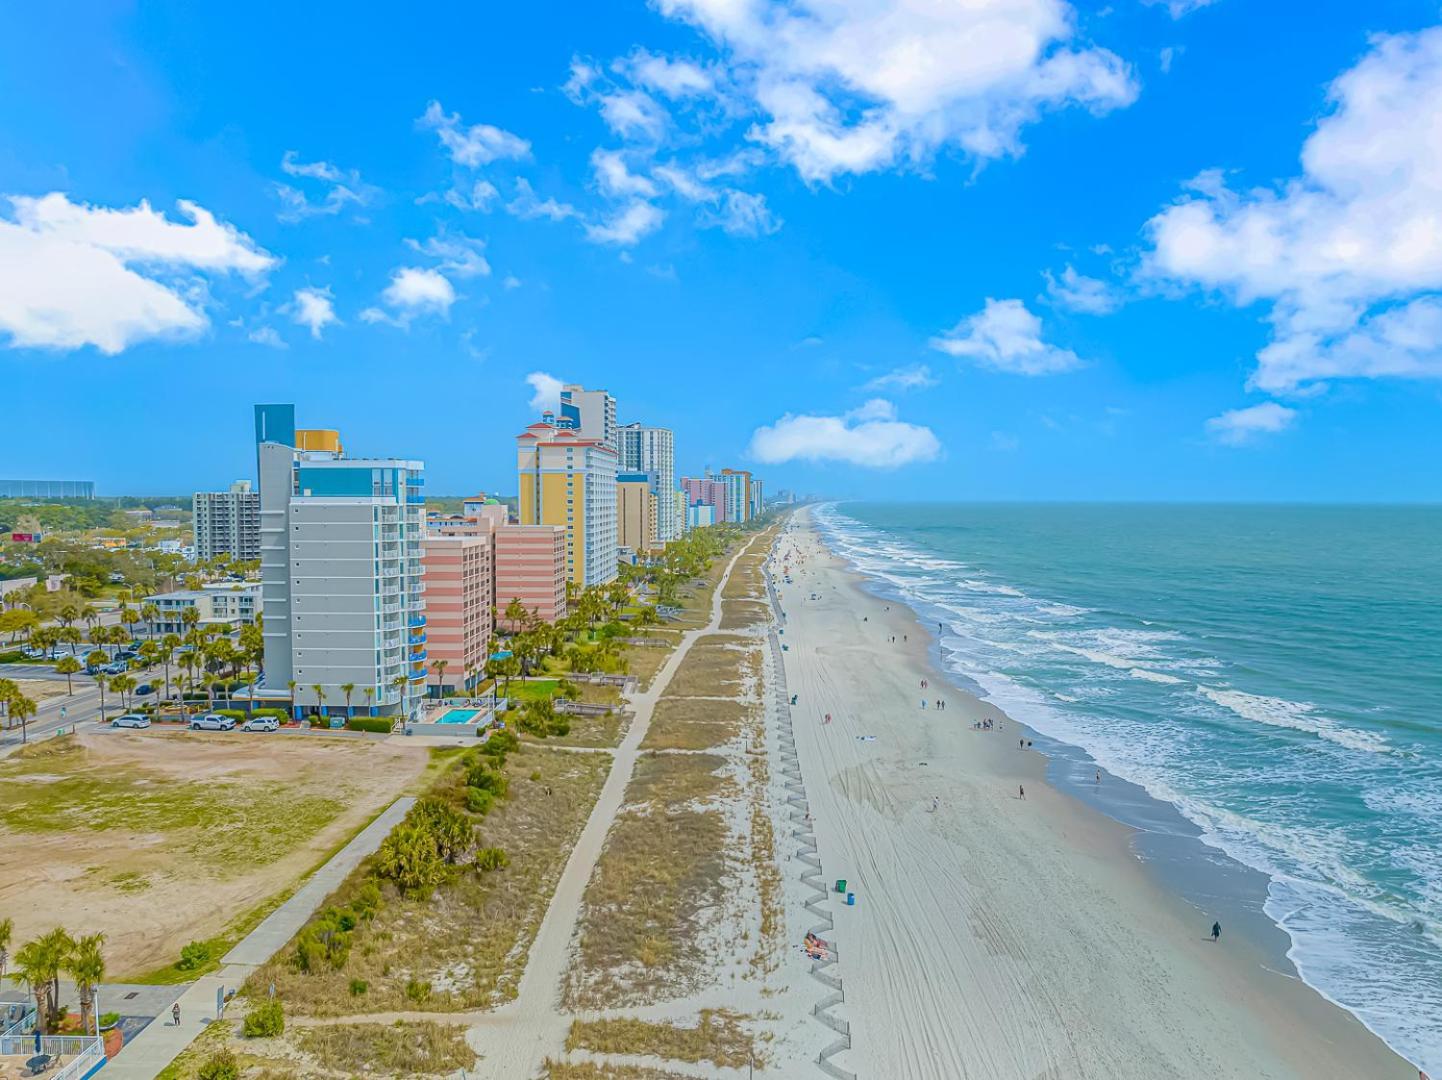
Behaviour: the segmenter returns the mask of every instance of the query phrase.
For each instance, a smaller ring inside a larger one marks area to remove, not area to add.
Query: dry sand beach
[[[1158,886],[1129,848],[1130,831],[1046,784],[1044,758],[1017,746],[1026,733],[997,709],[949,685],[927,656],[928,636],[908,609],[879,599],[822,543],[802,510],[779,540],[772,568],[786,618],[784,659],[797,747],[826,878],[846,878],[857,904],[832,901],[847,1001],[838,1011],[850,1021],[853,1047],[834,1060],[862,1077],[1010,1080],[1167,1077],[1415,1080],[1418,1073],[1355,1020],[1235,936],[1209,941],[1210,919]],[[989,717],[993,730],[973,728]]]

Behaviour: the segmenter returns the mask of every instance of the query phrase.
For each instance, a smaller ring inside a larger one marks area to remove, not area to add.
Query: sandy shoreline
[[[1206,941],[1209,921],[1144,870],[1129,845],[1133,831],[1046,783],[1047,759],[1016,746],[1025,731],[994,707],[954,687],[932,662],[927,635],[908,607],[878,598],[818,539],[803,511],[777,548],[792,555],[793,584],[775,582],[787,615],[785,659],[797,744],[809,791],[819,849],[829,878],[847,878],[857,906],[834,905],[854,1048],[837,1061],[864,1076],[1009,1078],[1134,1077],[1358,1077],[1412,1080],[1418,1073],[1352,1017],[1295,978],[1272,969],[1267,952],[1237,933]],[[995,729],[977,732],[973,721],[990,717]]]

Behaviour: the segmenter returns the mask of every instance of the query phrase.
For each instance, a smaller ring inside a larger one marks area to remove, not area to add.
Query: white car
[[[236,727],[236,719],[213,713],[206,713],[192,718],[189,725],[190,729],[197,730],[231,731]]]
[[[241,731],[252,732],[275,732],[279,730],[279,721],[274,717],[252,717],[246,720],[241,726]]]
[[[125,714],[115,718],[111,722],[111,726],[115,728],[129,728],[144,729],[152,726],[149,718],[140,714]]]

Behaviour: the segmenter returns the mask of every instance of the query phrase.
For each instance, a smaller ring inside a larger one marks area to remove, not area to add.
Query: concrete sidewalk
[[[216,1016],[217,991],[238,989],[248,976],[283,947],[360,862],[375,850],[415,802],[414,797],[403,797],[392,804],[324,865],[301,888],[223,957],[221,970],[175,990],[181,1007],[181,1024],[173,1024],[168,1005],[134,1041],[126,1044],[104,1070],[105,1080],[152,1080],[192,1042]]]

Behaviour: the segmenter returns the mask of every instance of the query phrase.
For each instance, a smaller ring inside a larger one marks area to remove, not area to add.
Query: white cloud
[[[294,322],[309,329],[313,338],[320,339],[325,326],[341,322],[334,311],[333,297],[330,289],[321,287],[308,287],[295,290],[292,302],[288,307],[290,316]]]
[[[454,163],[467,167],[475,167],[503,159],[523,160],[529,156],[531,147],[528,141],[506,130],[487,124],[464,125],[458,113],[446,114],[438,101],[430,101],[424,114],[415,122],[421,129],[434,131]]]
[[[1166,46],[1160,50],[1158,60],[1160,69],[1164,74],[1169,73],[1176,58],[1182,50],[1177,47]]]
[[[115,209],[73,203],[61,192],[40,197],[10,196],[14,220],[0,219],[0,332],[8,333],[10,346],[70,349],[91,345],[112,355],[141,340],[194,338],[210,324],[203,310],[206,282],[201,273],[234,273],[254,277],[272,268],[277,261],[245,235],[193,202],[180,200],[177,207],[190,224],[173,222],[143,201],[133,208]]]
[[[673,99],[679,99],[708,94],[715,89],[717,80],[713,69],[685,59],[675,59],[652,53],[642,48],[637,48],[627,57],[614,63],[613,69],[627,74],[637,84]]]
[[[1208,420],[1206,424],[1209,433],[1220,442],[1230,445],[1242,445],[1250,442],[1262,435],[1281,432],[1291,426],[1297,414],[1295,410],[1274,402],[1268,401],[1253,406],[1227,411]]]
[[[1442,378],[1442,324],[1437,293],[1442,290],[1442,137],[1434,118],[1442,113],[1442,27],[1417,33],[1375,36],[1368,53],[1330,85],[1331,108],[1302,146],[1301,175],[1276,188],[1233,191],[1215,171],[1196,178],[1188,195],[1153,218],[1146,227],[1153,246],[1142,272],[1154,280],[1176,282],[1219,291],[1240,306],[1269,301],[1273,341],[1259,352],[1250,386],[1274,393],[1314,390],[1322,379],[1391,377]]]
[[[537,414],[548,411],[557,414],[560,404],[560,395],[563,385],[562,380],[542,371],[536,371],[527,375],[525,380],[533,392],[529,404],[530,409]]]
[[[407,237],[405,244],[413,250],[436,259],[440,270],[461,278],[490,275],[491,267],[483,253],[485,245],[484,241],[461,234],[453,234],[443,231],[423,243]]]
[[[866,383],[864,389],[878,391],[892,388],[902,390],[924,389],[938,385],[939,381],[933,374],[930,367],[924,363],[909,367],[896,369],[872,379]]]
[[[872,468],[892,468],[935,459],[942,448],[930,428],[899,421],[893,404],[881,399],[873,399],[857,409],[839,416],[827,416],[786,414],[773,425],[760,427],[753,434],[750,445],[750,455],[762,463],[776,464],[799,460],[814,462],[832,461]]]
[[[285,349],[289,347],[272,326],[266,325],[253,329],[247,336],[250,342],[278,349]]]
[[[523,219],[530,219],[544,217],[552,221],[559,221],[580,216],[575,207],[558,201],[552,197],[542,200],[537,196],[529,182],[524,178],[518,178],[515,183],[517,193],[514,199],[505,205],[505,210],[513,216]]]
[[[456,299],[454,288],[449,280],[436,270],[412,267],[400,267],[393,272],[391,281],[381,295],[390,312],[378,307],[370,307],[361,312],[360,318],[367,323],[383,323],[406,329],[414,318],[427,315],[448,317],[450,308]]]
[[[759,116],[749,136],[769,147],[810,182],[926,161],[941,148],[954,147],[979,160],[1020,153],[1020,130],[1048,108],[1079,104],[1098,114],[1133,101],[1138,89],[1127,66],[1108,50],[1074,46],[1075,14],[1065,0],[1030,0],[1013,4],[882,3],[866,0],[658,0],[663,14],[690,22],[708,35],[727,55],[730,79]]]
[[[1179,19],[1192,12],[1211,5],[1217,0],[1143,0],[1150,6],[1165,6],[1172,19]]]
[[[512,290],[521,287],[522,283],[521,279],[512,274],[508,274],[503,280],[503,287],[507,290]]]
[[[763,194],[728,189],[720,194],[720,202],[716,209],[702,213],[700,219],[702,226],[718,226],[730,235],[753,237],[773,234],[782,227],[783,221],[769,209]]]
[[[585,230],[586,237],[593,242],[624,247],[634,246],[640,239],[659,228],[664,218],[664,212],[653,204],[642,200],[636,200],[626,205],[604,221],[586,225]]]
[[[281,163],[281,170],[290,176],[315,181],[328,185],[320,202],[313,202],[303,190],[284,183],[276,183],[273,188],[283,205],[277,216],[281,221],[294,222],[313,216],[338,214],[348,206],[364,206],[370,204],[380,192],[378,188],[364,182],[356,169],[345,170],[327,161],[301,162],[297,151],[286,151]]]
[[[1116,310],[1120,305],[1121,299],[1113,288],[1104,281],[1081,275],[1069,263],[1058,278],[1049,271],[1043,272],[1047,285],[1047,295],[1054,304],[1067,309],[1092,314],[1107,314]]]
[[[668,119],[666,111],[648,94],[639,90],[622,90],[598,96],[601,115],[606,124],[619,136],[626,139],[659,140],[666,130]]]
[[[1068,371],[1081,366],[1081,361],[1073,352],[1047,344],[1041,339],[1041,320],[1029,311],[1020,299],[996,300],[988,298],[983,311],[962,320],[948,332],[931,339],[930,346],[954,357],[972,360],[982,366],[1001,371],[1030,376],[1047,375]]]
[[[488,180],[480,179],[475,181],[468,192],[454,186],[443,194],[431,192],[415,200],[417,205],[424,205],[439,201],[443,201],[459,210],[490,213],[496,200],[499,196],[499,190]]]
[[[635,197],[651,198],[657,194],[657,187],[649,178],[632,173],[629,169],[622,152],[597,148],[592,154],[590,161],[599,187],[603,194],[616,198]]]
[[[990,439],[990,446],[993,450],[1007,453],[1016,451],[1020,445],[1020,440],[1013,434],[1000,431],[992,431]]]

